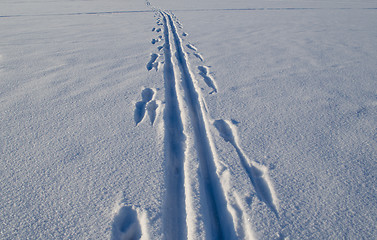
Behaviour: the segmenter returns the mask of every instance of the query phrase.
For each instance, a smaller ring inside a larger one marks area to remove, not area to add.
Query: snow
[[[13,1],[4,0],[0,2],[0,224],[0,239],[307,239],[375,239],[377,220],[377,83],[377,4],[373,1],[277,1],[145,0]]]

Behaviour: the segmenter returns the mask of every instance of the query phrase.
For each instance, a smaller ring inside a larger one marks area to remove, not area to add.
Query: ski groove
[[[181,75],[182,85],[190,118],[192,122],[195,142],[198,152],[199,166],[203,179],[203,186],[209,214],[210,224],[211,238],[216,239],[235,239],[236,234],[233,225],[229,212],[227,210],[227,203],[216,172],[215,163],[215,154],[211,136],[210,135],[208,129],[208,121],[205,115],[206,111],[205,111],[199,91],[196,90],[195,82],[192,74],[189,68],[187,57],[182,45],[182,41],[180,38],[172,18],[167,12],[162,13],[165,25],[168,22],[173,37],[172,38],[175,44],[176,51],[175,55]]]
[[[184,164],[185,140],[186,138],[183,131],[183,125],[177,92],[177,80],[174,71],[174,66],[172,60],[172,52],[170,42],[170,38],[169,27],[165,17],[163,17],[164,36],[165,40],[164,49],[165,62],[164,67],[164,73],[165,95],[166,103],[164,116],[165,130],[165,152],[168,164],[167,183],[166,216],[165,214],[165,239],[185,239],[186,237],[185,217],[184,188],[184,173],[183,168]]]

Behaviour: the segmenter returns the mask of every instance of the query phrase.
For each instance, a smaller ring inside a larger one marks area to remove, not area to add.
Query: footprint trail
[[[195,46],[190,43],[186,42],[188,34],[182,30],[182,25],[173,13],[155,8],[147,0],[147,4],[155,13],[157,27],[152,28],[153,33],[161,35],[152,39],[151,43],[156,45],[156,53],[151,53],[150,58],[146,65],[147,71],[162,69],[165,101],[155,100],[156,90],[151,88],[143,88],[141,95],[142,100],[136,103],[134,117],[136,126],[148,116],[152,127],[159,115],[159,107],[163,108],[163,131],[165,162],[165,173],[166,191],[162,215],[163,237],[167,239],[239,239],[254,238],[246,208],[250,207],[237,192],[233,192],[228,184],[231,180],[229,168],[219,161],[211,130],[216,129],[223,140],[230,143],[235,150],[242,166],[255,190],[256,197],[279,218],[278,211],[278,202],[273,187],[269,178],[267,168],[256,162],[250,160],[240,146],[235,126],[236,122],[221,120],[211,120],[208,109],[196,76],[200,76],[211,90],[210,94],[217,93],[218,88],[208,66],[196,65],[197,73],[193,74],[188,55],[192,54],[203,63],[204,59]],[[128,236],[124,239],[137,239],[140,235],[140,227],[130,211],[128,218],[122,217],[124,224],[116,224],[121,236]],[[155,44],[159,42],[164,44]]]
[[[214,125],[217,129],[219,131],[220,135],[225,141],[230,143],[235,149],[238,155],[240,160],[243,167],[246,171],[255,190],[259,199],[262,201],[273,211],[277,218],[279,218],[277,206],[277,199],[274,192],[272,185],[267,172],[267,168],[255,162],[250,161],[243,151],[240,147],[238,142],[238,138],[235,127],[230,122],[223,120],[215,120]]]

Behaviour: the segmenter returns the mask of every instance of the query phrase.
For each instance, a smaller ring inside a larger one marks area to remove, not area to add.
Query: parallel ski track
[[[169,38],[169,28],[175,45],[176,52],[175,54],[180,72],[185,99],[194,132],[195,145],[197,149],[201,174],[203,179],[203,186],[209,217],[210,237],[213,239],[235,239],[236,237],[233,222],[227,209],[227,202],[218,177],[216,173],[215,160],[216,155],[213,149],[213,143],[208,128],[208,120],[206,119],[204,107],[199,93],[196,89],[194,79],[189,67],[189,63],[176,27],[171,15],[166,12],[160,12],[163,17],[165,36],[165,81],[167,104],[166,116],[167,124],[168,153],[171,153],[169,161],[173,164],[179,165],[179,172],[176,183],[168,183],[171,190],[176,189],[179,196],[176,197],[170,196],[170,202],[175,205],[172,215],[183,211],[182,201],[182,183],[183,179],[182,166],[182,162],[184,151],[182,124],[182,120],[178,118],[180,112],[177,97],[176,87],[174,87],[177,82],[174,78],[174,67],[171,60],[172,53]],[[176,215],[171,223],[175,225],[181,226],[182,218]],[[177,236],[185,231],[181,230]],[[175,176],[169,179],[174,180]]]
[[[186,214],[185,211],[184,184],[184,174],[183,165],[184,167],[185,136],[183,130],[183,126],[177,93],[177,82],[174,71],[174,66],[172,60],[172,52],[170,42],[169,24],[168,26],[165,16],[163,19],[165,44],[164,49],[165,60],[164,69],[165,94],[166,102],[164,118],[165,126],[165,150],[168,166],[167,181],[167,191],[165,223],[165,239],[187,239],[185,219]]]

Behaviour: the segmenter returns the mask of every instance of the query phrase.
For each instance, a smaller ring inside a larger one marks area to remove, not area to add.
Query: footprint
[[[134,119],[136,126],[144,119],[147,110],[152,126],[154,122],[156,117],[156,110],[158,107],[158,105],[154,99],[153,101],[153,99],[155,92],[152,88],[146,88],[142,91],[141,95],[142,97],[142,101],[137,102],[135,105]]]
[[[194,51],[197,51],[197,48],[191,44],[190,43],[186,45],[188,48]]]
[[[234,119],[231,119],[232,124],[237,125],[240,123],[240,122]]]
[[[153,26],[152,31],[155,31],[157,29],[154,27]]]
[[[158,55],[153,53],[152,55],[151,53],[151,58],[146,67],[147,67],[148,71],[152,70],[155,66],[157,72],[158,68],[157,70],[158,65],[156,68],[156,61],[158,57]]]
[[[147,108],[148,113],[150,120],[152,127],[156,118],[156,111],[158,107],[159,106],[155,100],[154,100],[150,102],[149,102],[146,108]]]
[[[145,109],[146,103],[144,102],[137,102],[135,105],[134,122],[135,120],[136,125],[142,121],[145,115]]]
[[[194,53],[195,56],[202,61],[204,61],[203,57],[198,53]]]
[[[113,223],[112,240],[136,240],[141,238],[141,228],[136,210],[132,208],[127,206],[123,206],[115,217]]]
[[[161,32],[161,28],[157,28],[159,29],[156,29],[156,32]]]
[[[182,35],[183,36],[185,37],[189,35],[185,32],[183,32]]]
[[[153,92],[155,91],[149,88],[145,88],[142,92],[142,98],[143,102],[147,103],[148,102],[151,100],[152,100],[153,97],[155,92]]]
[[[213,78],[210,74],[209,71],[209,67],[205,66],[198,66],[199,71],[200,71],[199,73],[203,78],[208,87],[212,88],[214,90],[209,94],[215,93],[213,92],[217,93],[217,87],[215,82]]]
[[[270,180],[268,175],[268,171],[266,167],[256,162],[249,159],[241,148],[238,141],[239,141],[235,127],[231,122],[220,119],[221,120],[215,120],[213,124],[218,131],[220,135],[225,141],[230,143],[234,148],[238,155],[241,163],[244,169],[248,175],[251,182],[257,194],[257,197],[262,201],[270,208],[277,218],[279,218],[277,202],[277,198]]]
[[[160,41],[160,39],[152,39],[151,43],[154,44]]]

